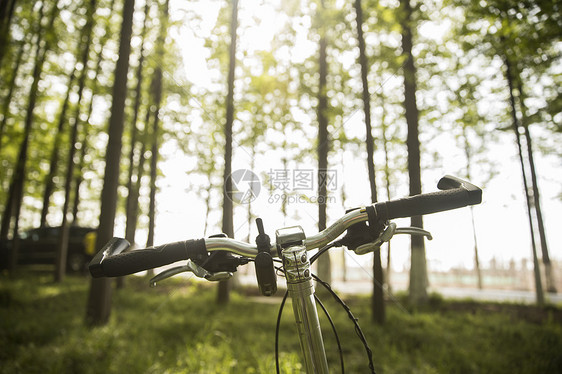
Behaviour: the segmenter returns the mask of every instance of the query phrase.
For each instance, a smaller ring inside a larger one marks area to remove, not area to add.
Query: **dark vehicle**
[[[57,247],[61,233],[61,226],[57,227],[48,227],[32,229],[24,232],[20,234],[20,243],[18,255],[18,264],[55,264]],[[95,249],[96,229],[85,227],[73,226],[69,228],[69,239],[67,257],[67,270],[76,272],[85,270],[87,265],[95,253]],[[2,267],[7,267],[11,254],[13,243],[13,239],[0,244]]]

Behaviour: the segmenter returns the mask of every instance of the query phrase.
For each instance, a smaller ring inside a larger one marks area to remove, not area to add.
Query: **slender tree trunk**
[[[320,232],[325,229],[327,225],[327,179],[329,175],[328,170],[328,154],[330,145],[330,141],[328,131],[328,122],[327,113],[328,109],[327,88],[327,42],[325,33],[321,31],[319,46],[319,71],[318,104],[317,110],[318,126],[317,150],[318,160],[318,205],[319,213],[318,228]],[[329,251],[318,258],[317,262],[318,266],[318,276],[327,283],[331,283],[331,266],[330,253]]]
[[[346,259],[347,255],[346,253],[346,249],[341,251],[342,271],[342,281],[346,283],[348,278],[347,273],[347,268]],[[341,157],[340,163],[342,172],[342,176],[345,175],[345,143],[343,143],[339,152]],[[340,196],[342,208],[347,210],[346,203],[347,198],[344,187],[342,184],[341,188],[341,192]]]
[[[25,120],[24,134],[16,162],[15,168],[9,185],[7,197],[4,207],[0,229],[0,241],[7,241],[11,227],[12,221],[16,213],[16,208],[17,190],[19,190],[20,179],[23,179],[22,170],[25,171],[25,164],[21,158],[27,154],[28,139],[31,129],[33,108],[35,105],[39,79],[42,71],[42,67],[44,56],[42,58],[42,42],[42,31],[43,27],[42,25],[44,14],[44,3],[42,3],[38,12],[38,20],[34,30],[37,36],[35,42],[35,63],[33,73],[33,80],[28,97],[27,116]],[[17,264],[17,244],[12,248],[11,264]],[[17,234],[13,241],[17,242]],[[31,115],[29,114],[31,108]]]
[[[252,213],[252,201],[250,198],[247,203],[248,233],[247,240],[246,240],[249,244],[253,241],[251,237],[251,228],[253,223],[253,219],[254,217]],[[252,142],[251,146],[250,155],[250,170],[253,172],[255,165],[256,150],[256,146],[255,142]]]
[[[474,216],[474,211],[472,205],[470,208],[472,226],[474,246],[474,255],[475,267],[477,278],[477,284],[479,289],[483,289],[483,285],[478,250],[478,246],[477,235]],[[466,177],[470,182],[472,175],[471,171],[472,157],[470,145],[468,139],[467,131],[466,125],[462,125],[462,134],[464,141],[464,148],[466,160]]]
[[[71,198],[72,184],[74,177],[74,168],[75,162],[74,158],[76,151],[76,144],[78,136],[78,132],[80,112],[80,106],[85,85],[88,70],[87,67],[89,59],[89,51],[91,43],[94,20],[94,15],[96,7],[96,0],[90,0],[87,6],[86,15],[87,13],[87,20],[85,25],[81,34],[81,42],[83,43],[81,59],[82,69],[78,83],[78,95],[75,114],[70,139],[66,178],[65,179],[65,196],[62,213],[61,235],[59,239],[58,247],[56,255],[55,271],[54,282],[61,282],[64,278],[66,268],[69,236],[68,211]]]
[[[206,207],[205,213],[204,232],[203,236],[206,237],[207,235],[209,217],[209,213],[211,208],[210,203],[211,194],[212,186],[210,182],[210,176],[209,178],[209,184],[207,192],[207,195],[205,199],[205,209]]]
[[[155,208],[156,186],[158,154],[158,144],[159,128],[158,119],[162,85],[162,72],[158,67],[155,73],[154,82],[154,98],[156,109],[153,114],[154,115],[153,122],[153,130],[151,135],[152,139],[151,152],[150,179],[149,208],[148,218],[149,218],[148,234],[146,248],[154,246],[155,217],[156,213]],[[147,272],[149,276],[153,274],[153,270],[151,269]]]
[[[123,19],[120,37],[119,55],[115,70],[111,114],[108,131],[109,139],[107,148],[103,190],[101,200],[101,210],[96,242],[96,249],[100,250],[112,237],[117,205],[117,190],[119,183],[119,177],[123,130],[124,126],[124,110],[127,85],[127,77],[129,66],[130,46],[134,8],[134,0],[125,0],[123,11]],[[111,280],[107,278],[92,278],[89,293],[86,314],[86,324],[91,326],[98,325],[103,325],[108,322],[111,310]]]
[[[366,131],[367,165],[370,185],[371,201],[373,203],[377,202],[377,193],[374,162],[374,139],[372,135],[370,97],[368,82],[368,64],[365,49],[365,42],[362,28],[363,22],[363,16],[361,0],[355,0],[356,24],[359,49],[359,61],[361,68],[361,77],[363,89],[362,94]],[[373,283],[372,306],[372,317],[375,322],[379,324],[383,324],[385,319],[384,297],[383,290],[383,275],[380,249],[373,253],[374,258],[373,265]]]
[[[135,99],[133,111],[133,117],[131,125],[131,146],[129,154],[129,167],[127,185],[128,194],[126,202],[126,231],[125,237],[132,245],[134,242],[137,223],[138,203],[139,192],[135,187],[133,180],[134,171],[137,170],[137,180],[141,178],[142,174],[140,164],[136,168],[135,161],[138,129],[137,122],[141,100],[143,76],[144,48],[144,43],[146,32],[150,2],[148,0],[145,5],[143,26],[141,36],[140,55],[136,73],[137,83],[135,91]]]
[[[58,166],[60,145],[64,131],[64,125],[68,119],[66,113],[68,108],[73,87],[73,83],[76,71],[75,67],[69,77],[66,96],[63,102],[59,117],[58,124],[49,165],[49,170],[44,182],[45,188],[43,196],[43,204],[40,219],[40,227],[45,227],[50,203],[50,199],[54,189],[54,178],[58,171]],[[79,42],[79,49],[82,50],[83,46]]]
[[[152,133],[151,158],[150,173],[150,181],[149,204],[148,219],[149,217],[148,233],[146,247],[148,248],[154,246],[155,217],[155,209],[156,185],[158,154],[158,143],[157,139],[158,135],[157,110],[154,114],[154,125]],[[154,271],[150,268],[147,272],[147,276],[152,276]]]
[[[10,267],[11,272],[15,270],[18,258],[19,244],[19,238],[18,234],[19,224],[19,218],[22,204],[28,152],[29,139],[32,129],[33,119],[33,115],[37,100],[39,84],[45,60],[50,47],[50,40],[48,39],[43,42],[38,38],[36,58],[33,73],[33,81],[30,88],[24,126],[24,138],[21,145],[16,164],[15,170],[8,194],[8,200],[5,206],[5,210],[0,231],[0,240],[6,240],[11,223],[12,218],[14,218],[13,237],[14,239]],[[48,29],[52,29],[55,20],[59,11],[57,4],[54,4],[49,17]]]
[[[95,94],[95,90],[93,90],[89,99],[88,109],[85,121],[83,122],[82,131],[82,135],[80,159],[78,163],[78,172],[76,177],[74,198],[72,216],[72,225],[77,224],[80,199],[80,187],[83,180],[83,172],[85,165],[85,158],[88,148],[88,136],[90,128],[90,124],[89,124],[92,113]],[[96,84],[103,60],[103,53],[99,53],[92,81],[94,86]],[[105,29],[104,36],[100,39],[101,51],[106,43],[110,34],[110,24],[107,22]],[[109,7],[109,12],[112,13],[113,11],[115,0],[112,0]]]
[[[385,183],[387,200],[390,200],[391,196],[390,187],[391,184],[390,179],[390,171],[389,158],[387,132],[385,109],[384,96],[384,92],[381,92],[380,96],[381,100],[382,113],[381,120],[383,147],[385,158],[384,172],[385,178]],[[386,276],[385,283],[386,283],[388,292],[391,292],[391,286],[390,282],[391,276],[391,240],[387,244],[387,255],[386,272]]]
[[[144,155],[146,151],[146,141],[143,141],[140,152],[139,157],[137,168],[137,180],[133,186],[132,195],[135,200],[131,206],[131,217],[135,217],[131,221],[129,226],[129,222],[127,222],[126,231],[126,235],[129,235],[130,243],[134,245],[136,229],[137,229],[139,213],[139,203],[138,201],[140,194],[142,179],[145,173],[144,166],[146,159]]]
[[[10,35],[10,28],[11,22],[15,7],[16,0],[2,0],[0,3],[0,67],[2,64],[2,62],[9,44]]]
[[[138,204],[139,190],[136,189],[136,184],[133,180],[134,172],[136,167],[135,162],[135,156],[136,152],[138,131],[137,124],[142,92],[144,53],[144,46],[148,17],[150,6],[150,2],[146,0],[144,11],[144,17],[141,35],[140,55],[136,72],[137,85],[135,91],[135,99],[133,107],[133,118],[130,125],[131,133],[130,138],[129,165],[127,183],[126,187],[128,192],[126,200],[126,219],[125,238],[131,245],[130,251],[135,248],[135,239],[138,217]],[[149,231],[150,238],[153,242],[154,232],[154,217],[151,216]],[[124,287],[125,283],[125,277],[118,277],[116,281],[116,288],[120,289]],[[142,174],[139,174],[140,168],[137,168],[137,179],[141,178]],[[146,274],[151,275],[153,272],[149,270]],[[148,107],[147,113],[151,112]]]
[[[404,104],[408,129],[407,141],[408,155],[408,171],[410,183],[410,195],[416,195],[421,193],[421,179],[420,150],[418,124],[418,110],[416,102],[416,70],[412,53],[413,42],[412,37],[412,10],[409,0],[401,0],[401,11],[403,12],[402,31],[402,42],[403,54],[407,57],[403,67],[404,73]],[[419,304],[424,303],[428,300],[427,289],[427,271],[424,240],[422,236],[411,236],[411,267],[410,272],[409,295],[410,301],[414,304]],[[415,216],[411,218],[411,226],[422,228],[423,224],[422,216]]]
[[[229,55],[228,89],[226,101],[226,119],[224,128],[225,140],[225,165],[223,179],[224,184],[223,203],[222,231],[230,238],[234,238],[233,212],[232,189],[232,181],[230,177],[232,170],[232,128],[234,117],[234,91],[235,73],[237,28],[238,26],[238,0],[232,0],[232,12],[230,30],[231,41]],[[217,301],[221,305],[229,302],[229,290],[230,288],[229,281],[221,281],[218,286]]]
[[[536,216],[541,246],[542,260],[545,267],[545,276],[547,292],[552,293],[556,293],[557,291],[555,285],[553,269],[549,254],[545,229],[540,201],[540,196],[538,184],[538,180],[535,166],[531,135],[527,121],[526,107],[524,103],[525,94],[524,96],[523,85],[519,76],[517,80],[519,94],[520,94],[519,102],[522,116],[522,122],[521,120],[527,146],[529,166],[530,166],[531,177],[533,196],[533,200]]]
[[[512,126],[515,133],[521,168],[527,206],[527,211],[529,220],[533,259],[537,306],[542,307],[544,304],[544,296],[540,272],[540,268],[538,260],[532,213],[532,204],[528,185],[521,142],[519,130],[519,124],[516,109],[514,91],[512,70],[510,61],[506,53],[503,57],[506,68],[506,79],[508,84],[512,121],[513,125]]]
[[[10,80],[8,83],[9,90],[4,100],[2,108],[2,120],[0,123],[0,154],[1,154],[4,137],[4,133],[6,128],[7,121],[9,117],[9,108],[13,95],[14,91],[16,87],[16,80],[20,66],[22,61],[25,48],[25,41],[22,41],[18,50],[18,52]]]
[[[147,247],[153,246],[156,213],[155,208],[157,169],[159,144],[158,140],[159,136],[159,115],[162,97],[162,69],[160,65],[155,69],[153,81],[153,104],[155,108],[153,115],[153,123],[151,157],[150,193],[149,202],[149,230],[147,242]],[[163,61],[164,53],[164,45],[167,31],[168,15],[168,0],[166,0],[160,22],[160,31],[156,46],[157,50],[157,58]],[[149,269],[148,274],[153,274],[153,269]]]
[[[94,103],[92,100],[88,106],[88,113],[86,121],[83,122],[82,129],[83,138],[81,142],[80,154],[77,168],[77,172],[75,176],[74,189],[72,209],[72,213],[71,226],[74,226],[78,224],[78,216],[80,200],[80,187],[83,180],[83,173],[85,165],[85,158],[87,154],[88,146],[87,139],[89,128],[89,119],[91,115],[91,110],[90,106]]]
[[[72,127],[69,145],[70,145],[65,182],[65,195],[62,212],[63,215],[61,227],[61,233],[57,246],[55,266],[54,279],[55,282],[61,282],[64,278],[66,268],[69,236],[69,229],[67,213],[69,208],[74,170],[74,157],[76,149],[76,145],[78,130],[78,123],[79,107],[78,105],[75,121]]]
[[[287,208],[287,198],[283,198],[282,200],[281,198],[281,212],[283,219],[283,226],[286,226],[287,216],[288,213]],[[282,157],[281,159],[283,166],[283,171],[287,173],[288,167],[288,162],[287,157]],[[285,150],[288,145],[287,139],[283,139],[283,140],[282,146]]]

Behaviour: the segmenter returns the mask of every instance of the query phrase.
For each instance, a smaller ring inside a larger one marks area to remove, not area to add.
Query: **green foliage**
[[[153,289],[147,287],[146,279],[133,277],[128,281],[129,287],[114,294],[114,308],[110,323],[104,327],[89,329],[83,326],[83,304],[86,299],[88,279],[68,276],[62,284],[52,284],[49,276],[25,273],[14,279],[3,278],[0,288],[0,372],[95,373],[145,372],[156,373],[274,373],[273,339],[278,304],[264,302],[265,298],[254,298],[234,293],[230,305],[219,307],[215,305],[213,287],[184,279],[171,279]],[[354,298],[347,301],[357,317],[371,346],[376,370],[383,373],[470,373],[477,372],[500,373],[553,373],[562,370],[562,312],[556,307],[541,311],[529,306],[456,302],[446,301],[436,296],[432,305],[414,312],[406,312],[402,306],[388,308],[387,322],[383,327],[369,323],[368,299]],[[345,312],[331,302],[326,302],[342,341],[347,373],[365,372],[367,361],[362,347]],[[280,339],[281,367],[283,373],[301,373],[299,346],[289,304],[283,316]],[[324,332],[331,367],[339,366],[336,348],[331,330],[327,328]]]
[[[488,150],[500,141],[494,130],[505,127],[509,120],[500,58],[507,53],[514,61],[518,74],[526,89],[527,123],[543,130],[537,137],[537,149],[545,154],[560,156],[559,135],[562,131],[560,56],[560,4],[549,0],[491,1],[445,0],[441,1],[414,1],[414,51],[418,73],[418,100],[421,116],[422,166],[426,169],[447,169],[447,158],[440,154],[443,139],[451,140],[461,158],[467,138],[475,169],[471,172],[484,182],[496,176]],[[328,40],[328,113],[332,140],[331,165],[337,165],[342,156],[336,153],[352,151],[360,157],[364,147],[364,126],[361,113],[361,91],[354,15],[351,2],[324,1],[325,11],[320,12],[322,1],[291,1],[271,2],[275,8],[277,29],[270,43],[259,48],[249,45],[246,38],[264,22],[251,11],[257,4],[241,2],[236,75],[234,137],[235,167],[250,167],[250,161],[239,161],[244,154],[259,159],[270,150],[285,149],[282,161],[290,167],[313,161],[314,155],[318,60],[317,46],[321,33],[325,32]],[[175,144],[194,161],[186,171],[193,175],[191,188],[205,198],[218,195],[222,165],[222,127],[224,122],[230,22],[230,2],[212,1],[210,7],[220,8],[207,34],[200,27],[203,17],[195,7],[172,14],[163,58],[156,57],[161,1],[154,0],[150,4],[142,96],[138,125],[140,130],[151,127],[144,115],[153,104],[149,94],[152,77],[159,66],[164,74],[164,94],[160,116],[162,127],[160,144]],[[0,208],[4,207],[21,139],[34,58],[39,36],[54,41],[46,63],[35,113],[35,126],[31,139],[22,228],[37,224],[48,158],[52,150],[53,137],[70,72],[78,60],[80,28],[85,24],[87,2],[46,2],[18,1],[11,26],[10,43],[0,69],[0,108],[4,106],[11,75],[16,74],[14,91],[6,113],[0,113],[0,118],[7,120],[2,135],[0,157]],[[379,180],[387,157],[393,193],[404,194],[407,189],[405,151],[405,124],[401,85],[402,67],[399,1],[364,0],[364,28],[369,65],[373,126],[376,145],[375,163]],[[82,172],[87,181],[82,190],[84,224],[95,224],[107,140],[106,129],[110,106],[122,3],[114,0],[98,0],[82,117],[87,115],[90,98],[95,102],[87,133],[81,135],[79,143],[87,145],[86,163]],[[182,75],[182,48],[175,37],[186,26],[203,42],[210,85],[197,88]],[[135,81],[132,77],[139,60],[142,6],[137,8],[134,27],[126,124],[131,122]],[[52,29],[42,33],[49,13],[56,4],[61,9]],[[130,132],[126,131],[123,140],[125,153],[131,148]],[[21,66],[14,70],[19,48],[23,48]],[[49,224],[58,224],[60,217],[51,213]],[[304,40],[306,50],[297,52],[295,47]],[[65,160],[67,144],[61,148],[61,160]],[[64,170],[60,167],[57,181],[62,182]],[[52,212],[58,211],[58,204],[52,203]],[[386,144],[381,139],[384,125]],[[284,134],[294,134],[295,141]],[[122,168],[124,182],[127,170]]]

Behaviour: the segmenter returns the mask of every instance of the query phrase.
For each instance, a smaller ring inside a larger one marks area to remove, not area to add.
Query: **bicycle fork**
[[[284,265],[289,295],[292,300],[294,314],[298,332],[301,347],[303,354],[307,374],[328,374],[328,367],[322,334],[316,306],[314,287],[310,270],[310,262],[307,255],[306,247],[303,245],[293,245],[281,250],[282,261]]]

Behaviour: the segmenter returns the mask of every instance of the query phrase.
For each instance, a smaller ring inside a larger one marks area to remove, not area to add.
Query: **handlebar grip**
[[[375,207],[378,219],[384,221],[397,218],[402,218],[427,214],[454,209],[481,203],[482,199],[482,190],[476,186],[468,182],[452,176],[447,175],[440,180],[437,187],[443,191],[416,195],[388,202],[376,203]]]
[[[129,247],[129,243],[124,239],[118,238],[114,238],[104,246],[92,260],[89,265],[89,270],[93,278],[106,277],[114,277],[127,275],[169,264],[177,261],[191,259],[196,260],[206,257],[207,253],[204,239],[181,241],[134,251],[120,253]]]

